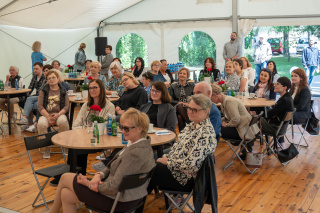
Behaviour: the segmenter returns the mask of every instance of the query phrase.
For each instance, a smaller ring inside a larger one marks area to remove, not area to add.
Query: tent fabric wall
[[[87,44],[86,52],[87,58],[95,60],[97,59],[94,53],[95,48],[94,45],[94,37],[96,37],[96,33],[95,28],[91,28],[76,30],[44,30],[7,26],[0,26],[0,45],[3,51],[0,51],[0,62],[1,66],[0,79],[5,79],[5,77],[8,73],[9,67],[13,65],[17,66],[20,70],[19,74],[24,78],[27,77],[24,81],[27,88],[31,79],[31,76],[27,76],[32,73],[31,66],[31,55],[32,51],[30,46],[32,46],[33,42],[39,40],[42,44],[41,52],[51,57],[55,57],[54,59],[58,60],[65,65],[74,63],[74,56],[81,43],[83,42]],[[43,63],[51,63],[52,59],[47,57],[48,61]],[[65,50],[67,50],[59,56],[56,56]],[[89,34],[85,39],[81,39]],[[74,46],[70,47],[72,44],[76,44]],[[21,43],[20,41],[24,42],[25,44]]]
[[[148,48],[148,61],[150,65],[153,60],[159,60],[163,58],[167,59],[169,63],[175,63],[179,61],[178,54],[178,46],[183,37],[190,32],[197,31],[201,31],[210,35],[216,44],[217,48],[216,54],[217,58],[217,65],[219,69],[223,69],[224,63],[222,55],[223,47],[224,43],[228,42],[231,31],[231,21],[207,21],[205,22],[195,22],[152,24],[117,25],[106,26],[103,30],[103,36],[108,36],[108,43],[114,47],[115,47],[119,39],[124,35],[128,33],[135,33],[142,37],[146,41]],[[161,41],[161,28],[163,27],[164,34],[164,45]],[[163,50],[164,55],[160,54]],[[162,45],[164,49],[161,49]]]

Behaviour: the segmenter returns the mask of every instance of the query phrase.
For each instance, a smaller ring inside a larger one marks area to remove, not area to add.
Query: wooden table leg
[[[69,123],[70,129],[72,129],[73,119],[74,113],[74,109],[76,105],[76,103],[72,102],[71,103],[70,112],[70,116]]]
[[[70,172],[76,173],[77,171],[77,151],[78,150],[74,149],[69,148],[68,155],[68,161],[67,161],[70,166]]]
[[[8,93],[7,97],[7,101],[8,115],[8,122],[9,128],[8,126],[9,130],[9,135],[11,135],[11,126],[10,111],[10,96]]]

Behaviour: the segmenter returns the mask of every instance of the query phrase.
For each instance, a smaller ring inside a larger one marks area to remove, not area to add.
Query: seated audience
[[[216,134],[216,138],[218,138],[218,136],[221,130],[222,121],[221,118],[221,114],[219,110],[215,104],[211,102],[212,104],[209,115],[209,118],[214,129]],[[212,94],[212,89],[211,85],[205,82],[201,82],[195,85],[193,93],[196,94],[202,94],[206,96],[211,100]]]
[[[197,175],[197,173],[206,157],[215,151],[217,143],[214,130],[209,119],[209,114],[211,106],[212,105],[210,99],[204,95],[200,94],[197,95],[193,95],[189,97],[188,115],[191,123],[187,125],[179,135],[170,152],[157,159],[157,163],[152,178],[148,187],[148,192],[150,192],[157,186],[172,190],[187,191],[191,191],[194,186],[194,181]]]
[[[106,56],[102,59],[101,72],[100,74],[104,75],[109,82],[110,77],[112,76],[108,76],[108,71],[109,73],[110,66],[113,61],[113,56],[111,52],[112,50],[112,46],[110,45],[106,45],[105,52],[106,52]]]
[[[125,73],[124,72],[123,66],[121,65],[122,63],[120,59],[121,58],[113,58],[112,62],[117,61],[120,63],[121,67],[121,74]],[[112,76],[113,76],[111,71],[109,68],[108,75],[108,76],[110,80]]]
[[[100,62],[96,61],[93,61],[90,65],[90,67],[91,75],[90,75],[86,77],[85,76],[84,83],[88,84],[91,78],[94,80],[96,79],[100,79],[103,83],[106,88],[107,83],[106,78],[104,75],[100,74],[99,73],[101,69],[101,65]]]
[[[100,79],[95,79],[97,80],[91,80],[89,83],[89,87],[88,102],[84,103],[81,108],[77,116],[75,121],[73,123],[72,129],[80,129],[84,127],[85,126],[92,126],[92,122],[90,121],[89,116],[96,113],[95,111],[89,109],[92,105],[96,105],[100,106],[101,110],[98,114],[95,114],[100,117],[104,117],[106,119],[108,118],[108,114],[115,115],[115,108],[113,104],[107,99],[106,98],[105,89],[103,83]],[[78,155],[77,160],[78,166],[83,168],[83,169],[79,172],[86,176],[86,173],[88,153],[92,153],[90,151],[86,150],[85,149],[85,154]]]
[[[216,70],[216,65],[214,59],[211,57],[209,57],[205,59],[204,64],[204,69],[200,71],[200,74],[205,75],[203,74],[207,73],[211,75],[213,75],[214,79],[214,81],[218,81],[218,78],[220,78],[220,72],[217,68]]]
[[[267,111],[267,118],[262,117],[261,119],[261,123],[262,133],[265,133],[274,134],[279,127],[280,124],[283,119],[288,111],[293,111],[294,107],[293,105],[293,101],[290,94],[287,91],[291,88],[291,84],[290,80],[286,77],[282,77],[278,78],[277,82],[274,86],[274,91],[280,94],[280,97],[273,108]],[[284,136],[278,139],[282,149],[286,148],[284,140]],[[288,125],[288,121],[287,123],[284,123],[280,131],[280,133],[284,133],[286,130]]]
[[[277,70],[276,65],[274,61],[268,61],[267,65],[267,69],[269,69],[271,71],[272,75],[272,80],[274,84],[278,81],[277,80],[280,76],[277,72]]]
[[[238,91],[240,87],[240,80],[238,76],[236,75],[235,70],[235,66],[232,61],[230,61],[225,64],[225,70],[228,75],[226,76],[225,81],[225,82],[228,87],[228,88],[232,89],[236,91]]]
[[[46,73],[46,79],[47,83],[44,87],[39,94],[37,106],[39,111],[41,115],[38,122],[38,130],[39,134],[43,134],[47,132],[48,127],[51,126],[58,125],[60,130],[61,131],[65,131],[69,130],[69,125],[67,117],[65,114],[69,111],[69,97],[66,90],[64,88],[59,82],[59,74],[57,70],[52,69]],[[43,157],[46,158],[50,158],[50,149],[48,146],[45,150]]]
[[[81,77],[85,77],[89,75],[91,75],[90,66],[92,62],[92,60],[88,59],[90,60],[86,60],[85,63],[85,69],[81,71],[80,76]]]
[[[222,118],[221,137],[225,139],[229,139],[242,140],[249,126],[252,116],[248,112],[243,103],[238,99],[231,96],[227,96],[223,94],[220,86],[216,84],[212,84],[212,101],[216,104],[221,102],[221,111],[225,117]],[[259,128],[255,123],[248,131],[246,135],[246,140],[251,140],[255,139],[256,134],[259,132]],[[248,150],[251,152],[254,141],[247,143]],[[241,157],[244,158],[246,154],[244,148]]]
[[[164,82],[167,88],[171,87],[170,86],[170,84],[161,73],[162,72],[158,72],[160,71],[160,67],[161,65],[160,61],[159,61],[156,60],[151,63],[151,71],[154,76],[154,82],[156,81],[160,81]]]
[[[120,116],[128,109],[131,107],[133,108],[140,109],[140,107],[144,104],[148,102],[148,97],[146,92],[144,89],[131,73],[127,73],[125,72],[122,76],[122,82],[125,88],[125,92],[123,94],[114,104],[116,106],[115,111],[117,116],[117,120],[119,120]]]
[[[252,92],[252,93],[256,93],[256,95],[259,99],[260,98],[276,99],[276,94],[274,91],[274,86],[272,82],[272,78],[270,70],[263,68],[260,73],[258,82],[255,86]]]
[[[239,58],[242,60],[242,69],[246,74],[247,72],[248,80],[248,86],[251,88],[255,87],[254,86],[255,75],[255,71],[252,67],[251,63],[249,62],[248,58],[244,57]]]
[[[294,106],[296,110],[293,116],[293,123],[306,123],[309,118],[310,118],[311,114],[311,93],[308,87],[307,81],[307,77],[304,69],[299,68],[292,71],[291,76],[292,85],[290,89],[290,93],[292,97]]]
[[[242,60],[240,59],[234,59],[233,61],[235,69],[235,73],[236,73],[240,80],[240,85],[239,92],[248,92],[248,78],[247,73],[242,70]]]
[[[5,84],[9,82],[11,83],[11,87],[14,88],[15,88],[15,84],[16,80],[19,81],[20,81],[21,76],[19,76],[19,68],[15,66],[10,66],[9,71],[10,75],[7,75],[6,78]],[[14,112],[14,104],[18,103],[19,102],[19,98],[17,97],[13,98],[10,98],[10,114],[8,118],[8,119],[10,118],[13,124],[17,118],[17,114],[18,113]],[[0,109],[4,111],[8,111],[7,105],[7,101],[9,101],[5,98],[0,98]]]
[[[195,86],[195,84],[186,80],[190,77],[190,72],[188,68],[183,67],[179,69],[178,74],[178,82],[173,83],[171,86],[170,94],[172,98],[172,103],[176,108],[176,112],[177,114],[179,131],[181,131],[186,125],[186,124],[190,123],[186,108],[184,108],[188,106],[187,102],[187,98],[192,95],[193,95],[193,91]]]
[[[108,83],[106,94],[109,95],[111,95],[112,92],[117,92],[120,97],[122,95],[124,91],[124,87],[122,83],[122,78],[121,69],[122,69],[121,65],[119,61],[115,61],[111,63],[110,68],[112,75],[112,76],[109,82]]]
[[[165,85],[163,82],[157,81],[152,84],[152,88],[150,92],[149,98],[151,101],[141,107],[140,110],[141,111],[147,114],[150,120],[150,121],[154,126],[155,127],[164,128],[172,131],[175,132],[177,119],[175,113],[173,106],[169,103],[171,103],[171,98]]]
[[[170,70],[167,69],[167,60],[165,59],[161,59],[163,60],[160,60],[161,65],[160,68],[160,72],[170,85],[171,84],[175,81],[174,80],[173,77],[170,71]]]
[[[124,135],[125,140],[128,140],[128,145],[119,152],[108,166],[100,172],[94,175],[94,177],[90,180],[81,174],[67,173],[62,176],[57,189],[53,205],[50,210],[50,212],[59,212],[62,205],[63,208],[63,212],[76,212],[76,203],[83,202],[98,209],[105,211],[110,211],[120,184],[124,176],[129,175],[149,172],[154,166],[153,152],[150,143],[150,138],[147,134],[149,123],[148,116],[144,113],[142,113],[135,109],[129,109],[120,117],[120,128]],[[123,195],[120,198],[114,212],[125,212],[136,206],[140,202],[143,197],[147,195],[146,185],[145,184],[137,188],[125,191]]]
[[[153,74],[151,72],[147,72],[143,74],[142,77],[142,82],[145,90],[146,90],[148,96],[149,98],[151,88],[153,83]]]
[[[31,125],[33,124],[33,110],[37,110],[37,104],[38,98],[40,91],[40,89],[42,85],[45,80],[45,77],[43,71],[43,66],[41,62],[36,62],[33,67],[34,73],[29,86],[28,89],[31,89],[31,92],[28,93],[28,96],[24,105],[24,109],[23,114],[18,124],[23,125],[21,129],[24,131],[25,130]]]
[[[147,67],[145,67],[145,63],[143,59],[144,58],[138,57],[137,57],[135,61],[135,69],[133,70],[133,74],[136,79],[140,82],[142,82],[142,75],[148,71]]]

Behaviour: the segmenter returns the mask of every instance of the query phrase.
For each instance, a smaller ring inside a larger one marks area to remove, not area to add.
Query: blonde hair
[[[240,59],[244,59],[246,61],[247,65],[247,67],[252,67],[252,65],[249,61],[247,57],[240,57]]]
[[[235,66],[233,62],[234,61],[228,61],[225,65],[225,66],[229,64],[232,64],[233,68],[235,68]]]
[[[155,65],[157,65],[161,66],[161,62],[157,60],[156,60],[152,62],[150,66],[151,68],[152,71],[152,67]]]
[[[110,65],[110,69],[115,67],[116,65],[116,67],[121,74],[121,72],[122,68],[120,62],[118,61],[113,61]]]
[[[36,52],[40,52],[41,48],[41,42],[37,41],[35,41],[32,46],[32,51]]]
[[[217,83],[213,83],[212,85],[211,83],[212,91],[212,96],[214,94],[218,95],[222,93],[222,89]]]
[[[92,63],[91,61],[90,68],[95,65],[96,67],[97,65],[100,71],[101,69],[101,63],[97,61],[93,61]]]
[[[77,50],[83,50],[81,49],[86,48],[86,44],[85,43],[81,43],[79,49]]]
[[[47,81],[47,76],[48,76],[54,73],[59,80],[60,82],[64,82],[64,79],[61,72],[59,70],[55,69],[50,69],[49,71],[45,73],[45,77]]]
[[[140,132],[141,137],[142,137],[146,138],[149,126],[150,121],[148,115],[145,113],[139,111],[139,110],[132,108],[130,108],[122,114],[120,118],[120,123],[124,121],[124,120],[128,120],[136,127],[141,127],[142,129],[141,134]]]
[[[136,85],[140,85],[140,84],[137,79],[136,79],[132,73],[126,72],[122,74],[122,78],[124,76],[130,77],[129,78],[133,79],[133,80]]]
[[[190,70],[188,68],[184,67],[183,67],[179,69],[178,74],[179,76],[180,72],[182,72],[184,69],[187,73],[187,78],[191,77],[190,76]]]

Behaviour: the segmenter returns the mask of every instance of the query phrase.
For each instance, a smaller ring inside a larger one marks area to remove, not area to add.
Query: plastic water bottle
[[[114,114],[112,122],[112,136],[117,136],[117,128],[116,117]]]
[[[110,135],[111,137],[112,133],[112,118],[111,114],[108,114],[107,127],[107,135]]]
[[[127,144],[129,142],[125,140],[124,135],[122,132],[122,144]]]
[[[230,86],[227,91],[227,96],[231,96],[231,91]]]
[[[99,132],[98,125],[97,121],[94,121],[93,134],[93,139],[94,137],[96,139],[96,143],[99,143]]]
[[[15,86],[16,90],[19,90],[19,82],[17,78],[15,81]]]

